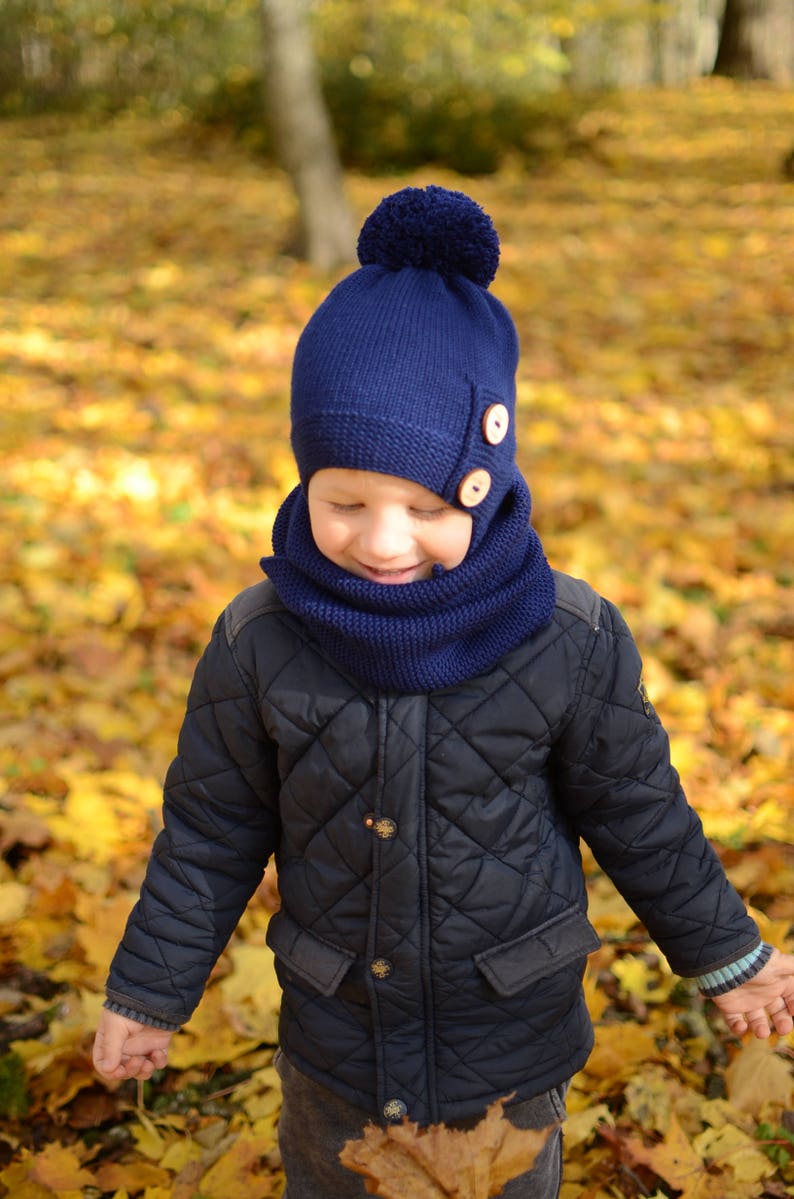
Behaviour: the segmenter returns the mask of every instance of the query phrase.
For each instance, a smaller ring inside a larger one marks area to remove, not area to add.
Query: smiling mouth
[[[366,577],[373,581],[388,584],[402,583],[413,579],[422,564],[418,564],[396,569],[384,569],[374,567],[365,563],[359,563]]]

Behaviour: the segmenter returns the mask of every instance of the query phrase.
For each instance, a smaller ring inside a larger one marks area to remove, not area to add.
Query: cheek
[[[344,522],[333,516],[323,513],[310,513],[310,522],[312,534],[316,544],[322,553],[329,555],[340,551],[349,539],[349,535]]]
[[[438,551],[436,558],[447,569],[452,569],[464,560],[470,547],[472,534],[472,520],[468,515],[462,514],[462,519],[453,521],[444,535],[439,538]]]

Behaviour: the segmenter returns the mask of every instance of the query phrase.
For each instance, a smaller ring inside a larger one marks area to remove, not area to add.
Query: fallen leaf
[[[452,1195],[457,1199],[486,1199],[500,1194],[505,1184],[530,1169],[557,1124],[541,1130],[518,1130],[505,1116],[503,1099],[491,1104],[482,1120],[470,1131],[451,1129],[441,1124],[424,1129],[406,1119],[400,1124],[382,1128],[369,1124],[362,1138],[347,1142],[339,1156],[343,1165],[365,1177],[368,1191],[389,1199],[440,1199]]]
[[[243,1130],[236,1138],[233,1145],[201,1178],[199,1192],[206,1199],[265,1199],[276,1194],[276,1181],[272,1175],[261,1170],[261,1161],[264,1147],[257,1137]]]
[[[102,1165],[96,1170],[94,1182],[103,1192],[125,1190],[132,1193],[139,1192],[147,1188],[158,1186],[168,1187],[171,1180],[170,1172],[148,1162],[137,1160],[130,1162],[109,1162]]]
[[[774,1051],[774,1047],[770,1040],[762,1040],[751,1037],[741,1048],[725,1071],[726,1088],[729,1100],[737,1109],[759,1116],[766,1103],[779,1104],[783,1109],[791,1107],[794,1100],[794,1078],[790,1065]]]
[[[78,1152],[74,1149],[51,1142],[31,1159],[30,1179],[46,1187],[57,1195],[72,1191],[79,1192],[81,1188],[92,1184],[92,1177],[89,1171],[84,1168]]]
[[[716,1165],[721,1169],[728,1168],[739,1183],[751,1183],[757,1188],[763,1179],[771,1177],[776,1171],[775,1166],[759,1147],[756,1140],[734,1125],[727,1124],[719,1129],[708,1129],[693,1140],[693,1148],[703,1159]]]
[[[647,1145],[636,1136],[627,1136],[621,1144],[632,1162],[647,1166],[658,1176],[675,1189],[681,1192],[680,1199],[739,1199],[739,1193],[728,1190],[724,1176],[710,1174],[700,1155],[696,1153],[674,1114],[672,1115],[667,1133],[661,1142]],[[752,1199],[750,1192],[741,1192],[742,1199]]]

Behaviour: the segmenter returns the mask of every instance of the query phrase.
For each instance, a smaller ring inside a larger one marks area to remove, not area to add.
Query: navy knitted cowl
[[[335,565],[318,550],[311,533],[307,501],[301,486],[292,491],[279,509],[273,529],[273,554],[260,561],[286,608],[300,618],[324,651],[348,673],[379,688],[408,693],[424,693],[460,683],[495,665],[503,656],[549,622],[555,605],[554,579],[539,538],[530,525],[531,493],[519,472],[488,527],[487,534],[459,565],[448,571],[437,565],[431,578],[401,585],[383,585],[356,576]]]

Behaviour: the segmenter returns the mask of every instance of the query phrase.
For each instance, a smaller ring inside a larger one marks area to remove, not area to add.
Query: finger
[[[750,1029],[757,1038],[764,1039],[769,1037],[771,1032],[768,1015],[766,1009],[757,1009],[746,1014],[746,1020]]]
[[[168,1050],[163,1048],[157,1048],[151,1051],[150,1058],[155,1069],[163,1069],[167,1066],[168,1060]]]
[[[785,1036],[794,1031],[794,1020],[788,1012],[776,1013],[772,1018],[775,1032],[782,1036]]]
[[[99,1073],[108,1076],[113,1076],[122,1059],[122,1052],[124,1041],[124,1031],[115,1029],[109,1030],[100,1030],[96,1035],[93,1048],[93,1064]]]
[[[155,1067],[153,1062],[147,1057],[139,1055],[133,1055],[124,1058],[120,1068],[124,1070],[122,1077],[135,1079],[141,1081],[148,1081],[154,1072]]]
[[[783,1003],[777,1010],[769,1012],[775,1031],[780,1035],[786,1035],[794,1029],[794,1020],[787,1004],[784,1000]]]
[[[161,1047],[158,1043],[158,1039],[152,1036],[150,1031],[132,1034],[126,1038],[124,1045],[125,1052],[131,1056],[136,1056],[147,1057],[151,1051]]]

